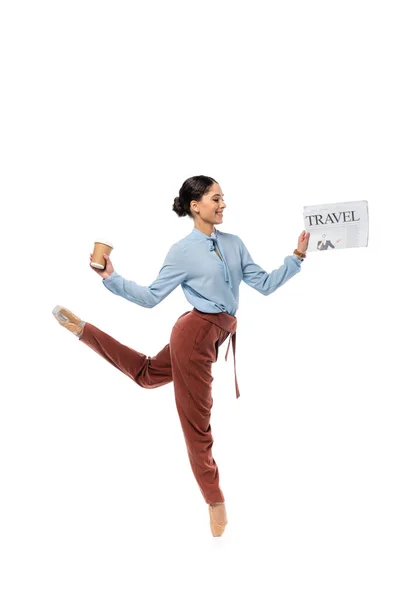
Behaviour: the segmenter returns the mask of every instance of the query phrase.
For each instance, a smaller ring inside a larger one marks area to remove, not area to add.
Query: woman
[[[221,187],[215,179],[202,175],[189,178],[183,184],[172,208],[180,217],[187,215],[195,222],[190,234],[173,244],[155,281],[150,286],[141,286],[124,278],[115,271],[108,255],[104,254],[106,261],[105,270],[90,267],[103,278],[103,283],[110,291],[146,308],[153,308],[180,284],[188,301],[194,308],[179,317],[172,330],[169,343],[156,356],[150,357],[120,343],[90,323],[81,320],[66,308],[57,305],[52,312],[60,324],[143,388],[155,388],[173,381],[176,404],[193,472],[205,500],[209,506],[210,525],[213,536],[221,536],[227,523],[225,500],[219,485],[219,470],[212,456],[213,439],[210,422],[211,409],[213,402],[211,365],[217,360],[219,346],[231,335],[235,369],[236,397],[240,396],[236,376],[235,348],[236,334],[236,312],[239,304],[239,286],[242,280],[264,295],[270,294],[299,271],[308,245],[309,233],[302,232],[293,254],[286,257],[282,266],[268,274],[254,262],[243,242],[238,236],[218,231],[215,226],[222,223],[225,206]]]

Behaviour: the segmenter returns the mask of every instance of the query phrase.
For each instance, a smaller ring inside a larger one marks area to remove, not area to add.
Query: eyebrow
[[[220,194],[215,194],[211,197],[217,196],[220,196]],[[221,195],[224,196],[224,194]]]

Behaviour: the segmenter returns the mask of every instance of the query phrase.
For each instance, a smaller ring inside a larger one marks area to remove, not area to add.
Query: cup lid
[[[95,243],[99,243],[107,245],[111,247],[112,248],[114,248],[113,244],[112,244],[108,241],[107,241],[103,238],[96,238]]]

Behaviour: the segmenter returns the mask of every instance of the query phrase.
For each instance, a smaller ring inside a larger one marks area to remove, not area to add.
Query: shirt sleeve
[[[247,284],[255,289],[265,296],[270,294],[301,270],[301,260],[294,254],[286,256],[282,265],[278,268],[268,273],[257,264],[253,260],[243,241],[239,237],[240,245],[241,262],[242,272],[242,280]]]
[[[114,271],[108,278],[103,279],[103,283],[106,288],[115,294],[120,296],[145,308],[151,308],[155,306],[168,296],[173,290],[185,280],[187,274],[183,251],[179,248],[177,244],[174,244],[167,253],[166,257],[157,277],[149,286],[143,286],[139,285],[133,281],[127,280]]]

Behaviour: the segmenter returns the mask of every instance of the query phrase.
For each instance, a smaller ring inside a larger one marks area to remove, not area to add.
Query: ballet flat
[[[215,507],[211,504],[209,505],[210,525],[211,531],[214,537],[219,537],[224,533],[225,527],[228,522],[226,515],[226,510],[225,513],[225,517],[223,521],[217,520],[215,513]]]
[[[85,321],[83,321],[69,310],[62,306],[58,305],[53,309],[52,313],[59,323],[64,327],[73,333],[80,338],[81,334],[82,334]]]

